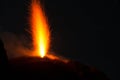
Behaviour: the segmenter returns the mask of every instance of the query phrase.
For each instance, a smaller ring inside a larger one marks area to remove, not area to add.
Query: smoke
[[[4,46],[7,52],[7,55],[9,59],[22,56],[32,56],[32,51],[33,53],[32,48],[32,46],[29,39],[24,35],[19,35],[9,32],[1,32],[0,35],[0,40],[1,38],[4,44]]]
[[[30,38],[26,37],[27,36],[22,34],[20,35],[10,32],[6,32],[0,31],[0,40],[1,38],[4,44],[4,46],[7,52],[8,59],[17,58],[17,57],[28,56],[26,57],[31,56],[39,56],[37,55],[36,55],[32,46],[32,40],[31,42]],[[54,52],[50,50],[48,54],[45,56],[48,57],[50,59],[54,60],[55,59],[60,60],[64,62],[68,62],[69,59],[65,58],[64,57],[54,53]]]

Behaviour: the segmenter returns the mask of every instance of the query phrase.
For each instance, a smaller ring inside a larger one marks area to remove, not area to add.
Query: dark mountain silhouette
[[[106,76],[105,76],[103,72],[98,71],[98,70],[90,66],[87,66],[76,61],[71,61],[67,62],[67,63],[60,60],[53,60],[46,58],[46,57],[42,59],[43,58],[37,57],[21,57],[12,59],[8,61],[7,58],[6,52],[3,45],[2,41],[0,41],[0,66],[2,65],[4,67],[0,67],[0,68],[1,72],[0,70],[1,75],[0,76],[0,80],[7,79],[9,78],[11,80],[15,79],[15,80],[19,79],[24,80],[24,79],[29,80],[38,80],[36,79],[40,80],[42,79],[46,80],[50,79],[48,80],[108,80]],[[4,68],[5,67],[7,68]]]
[[[3,67],[7,66],[8,62],[8,60],[5,48],[4,49],[4,45],[1,39],[0,42],[0,66],[2,67],[3,65]]]

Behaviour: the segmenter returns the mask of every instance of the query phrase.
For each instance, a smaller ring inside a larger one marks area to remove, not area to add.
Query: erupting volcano
[[[0,73],[4,76],[11,76],[9,77],[12,80],[13,79],[17,80],[18,78],[22,80],[26,79],[27,80],[35,80],[39,79],[50,80],[87,80],[109,80],[105,75],[96,69],[90,66],[87,66],[76,61],[65,59],[62,57],[55,56],[52,54],[47,54],[49,50],[50,44],[50,32],[48,22],[42,7],[41,8],[40,4],[38,0],[32,0],[32,2],[30,6],[30,26],[32,38],[32,42],[34,50],[33,52],[35,57],[31,56],[33,57],[28,56],[15,58],[7,61],[6,52],[3,45],[1,40],[0,43],[0,52],[3,54],[0,54]],[[0,80],[2,79],[4,79],[0,77]],[[4,77],[5,80],[5,78],[9,78],[7,77]],[[3,74],[4,73],[6,74]]]
[[[42,6],[41,8],[40,4],[38,0],[32,0],[31,7],[30,6],[31,10],[30,8],[31,12],[29,13],[31,13],[30,17],[31,31],[33,42],[34,51],[35,55],[37,55],[43,58],[46,54],[46,52],[47,54],[50,46],[50,35],[49,26],[47,20],[47,19],[44,12]]]

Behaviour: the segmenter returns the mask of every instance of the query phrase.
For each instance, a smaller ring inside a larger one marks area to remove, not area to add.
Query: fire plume
[[[45,14],[42,7],[41,6],[38,0],[32,0],[31,7],[30,8],[31,12],[30,19],[31,29],[33,42],[33,46],[35,51],[35,53],[38,53],[36,54],[43,58],[45,56],[49,49],[50,41],[50,33],[49,28]]]

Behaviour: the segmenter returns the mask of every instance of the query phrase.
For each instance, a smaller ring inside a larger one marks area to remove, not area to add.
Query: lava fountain
[[[43,58],[48,52],[50,45],[50,33],[49,26],[47,20],[47,19],[44,12],[42,6],[41,8],[40,4],[38,0],[32,0],[32,2],[30,8],[31,12],[29,13],[31,13],[30,18],[31,30],[32,34],[31,32],[32,36],[33,41],[32,39],[33,42],[34,52],[35,53],[37,54],[34,54]]]

